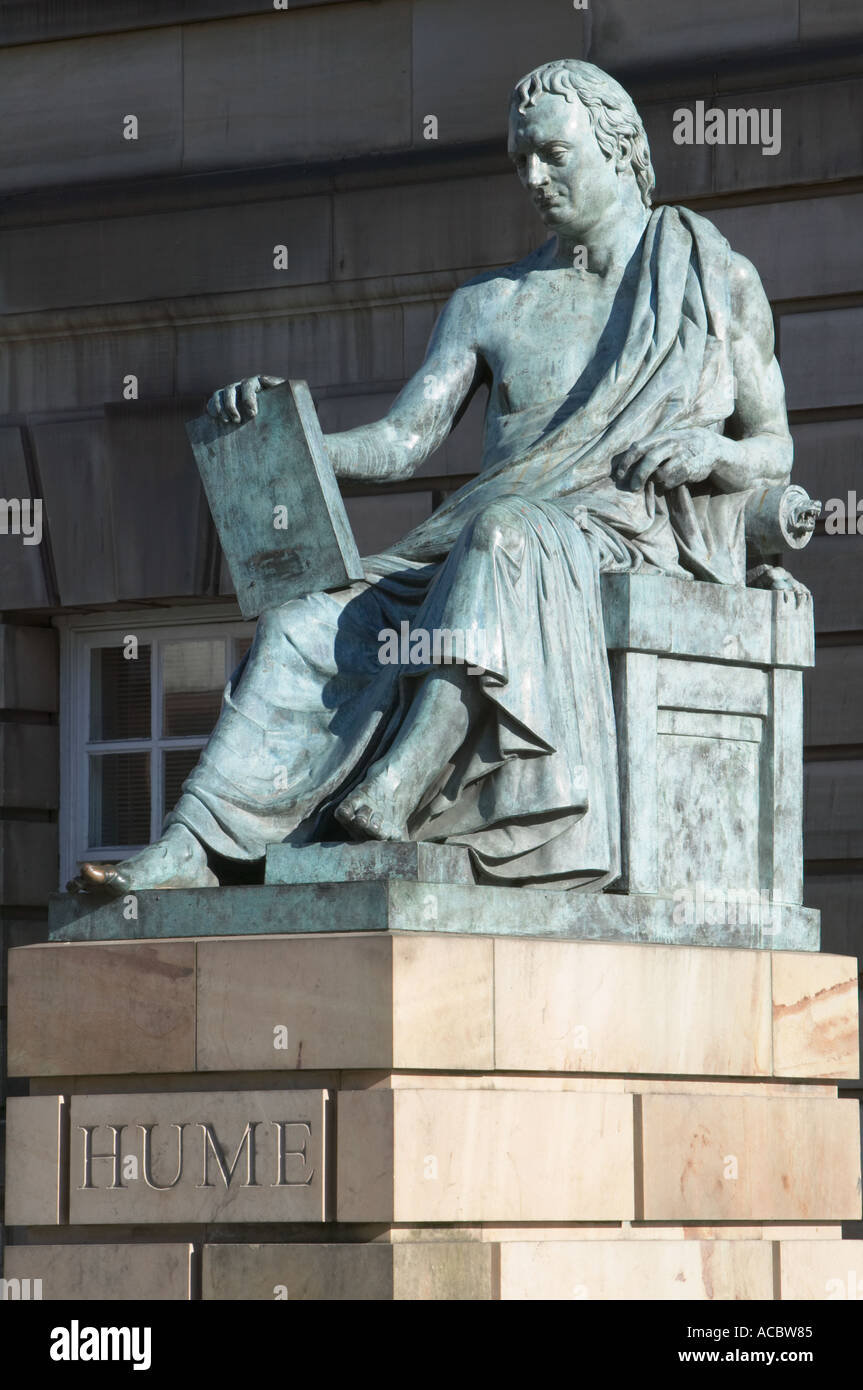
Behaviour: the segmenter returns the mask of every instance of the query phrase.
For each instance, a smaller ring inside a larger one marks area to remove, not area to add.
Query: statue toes
[[[357,809],[351,801],[344,801],[335,809],[335,820],[344,827],[350,830],[354,829],[355,818]]]
[[[382,813],[374,810],[373,806],[364,802],[348,800],[342,803],[335,811],[335,817],[338,822],[355,834],[359,834],[382,841],[400,842],[408,838],[405,830],[393,821],[386,819]]]
[[[372,808],[367,804],[349,800],[342,803],[336,810],[335,815],[338,822],[354,834],[370,834],[370,824],[372,817]]]
[[[361,804],[356,808],[355,823],[363,832],[373,835],[375,832],[375,822],[380,819],[373,811],[372,807],[367,804]]]
[[[108,865],[86,862],[81,864],[78,876],[69,882],[67,889],[71,892],[85,892],[102,891],[118,896],[128,891],[130,886],[127,878],[112,865]]]

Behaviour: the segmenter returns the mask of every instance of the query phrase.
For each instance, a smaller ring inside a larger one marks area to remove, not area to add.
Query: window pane
[[[200,747],[190,749],[176,749],[165,751],[163,755],[164,791],[163,814],[167,814],[175,805],[180,796],[182,783],[197,763],[201,752]]]
[[[225,639],[168,642],[163,646],[163,736],[207,735],[211,732],[219,713],[225,680],[226,653]]]
[[[127,659],[124,655],[125,645],[121,642],[115,646],[91,649],[90,682],[90,740],[113,740],[151,737],[150,685],[150,645],[138,646],[136,659]]]
[[[150,755],[146,752],[90,755],[90,783],[88,844],[92,847],[102,845],[135,846],[148,844],[150,840]]]

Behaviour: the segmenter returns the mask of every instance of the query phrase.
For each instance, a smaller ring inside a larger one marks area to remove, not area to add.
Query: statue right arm
[[[362,481],[397,481],[409,477],[446,440],[460,410],[478,383],[479,365],[470,299],[461,289],[452,296],[437,321],[423,365],[400,392],[386,415],[378,422],[325,436],[326,446],[338,478]]]

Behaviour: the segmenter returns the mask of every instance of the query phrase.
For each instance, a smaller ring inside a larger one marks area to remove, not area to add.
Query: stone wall
[[[683,0],[592,0],[584,11],[563,0],[339,0],[274,6],[216,0],[86,0],[73,4],[7,0],[0,17],[0,332],[0,496],[44,498],[46,534],[38,548],[0,535],[0,879],[4,936],[19,942],[39,933],[48,892],[56,887],[57,651],[51,616],[92,605],[194,603],[231,595],[181,426],[215,387],[259,369],[308,378],[326,431],[376,418],[419,362],[436,313],[454,287],[478,270],[516,258],[538,242],[541,231],[507,163],[503,134],[508,88],[530,66],[556,55],[585,56],[627,84],[644,115],[657,171],[658,197],[704,211],[758,268],[772,303],[797,450],[797,477],[815,496],[845,499],[856,486],[863,433],[863,13],[854,0],[729,0],[720,7]],[[824,525],[792,567],[814,592],[819,661],[807,678],[807,902],[824,911],[824,949],[854,955],[863,943],[859,914],[863,868],[863,596],[858,536],[826,534]],[[356,494],[348,503],[362,551],[373,552],[412,526],[477,465],[482,409],[478,401],[443,450],[408,485],[377,499]],[[696,103],[781,110],[782,151],[767,157],[756,147],[674,145],[672,112]],[[288,269],[273,269],[276,245],[288,248]],[[123,138],[127,116],[137,117],[137,140]],[[129,376],[137,378],[138,400],[123,398]]]

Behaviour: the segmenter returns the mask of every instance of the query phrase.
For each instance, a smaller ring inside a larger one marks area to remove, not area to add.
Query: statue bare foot
[[[170,825],[159,840],[138,854],[117,864],[82,863],[77,877],[67,884],[67,891],[101,893],[117,897],[138,890],[218,886],[218,880],[208,866],[205,850],[193,834],[182,824]]]
[[[359,839],[369,838],[384,841],[408,841],[407,820],[411,807],[405,784],[386,772],[369,777],[347,798],[340,804],[335,813],[337,821]]]

